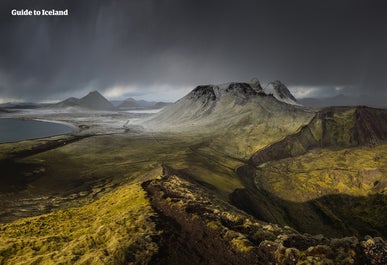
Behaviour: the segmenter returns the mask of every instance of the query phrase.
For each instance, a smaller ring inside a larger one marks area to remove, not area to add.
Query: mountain
[[[138,109],[157,109],[162,108],[172,103],[162,102],[158,102],[142,100],[138,100],[131,98],[129,98],[121,102],[117,105],[118,108],[123,110]]]
[[[252,84],[235,82],[218,85],[200,85],[195,88],[185,96],[173,104],[168,106],[151,119],[144,123],[148,128],[154,126],[159,130],[163,128],[178,128],[184,130],[190,130],[191,126],[199,127],[197,126],[205,127],[211,125],[211,129],[219,125],[230,125],[233,121],[240,120],[244,117],[253,121],[262,121],[269,116],[274,116],[283,115],[305,112],[297,103],[294,97],[284,85],[278,81],[270,84],[265,92],[258,82]],[[252,115],[256,117],[247,118]]]
[[[111,102],[110,102],[97,91],[93,91],[84,97],[80,98],[78,103],[80,106],[91,109],[100,110],[112,110],[115,108],[114,107]]]
[[[322,98],[302,98],[297,100],[304,106],[317,107],[342,106],[353,106],[364,105],[372,107],[383,108],[387,106],[383,99],[374,98],[367,95],[356,96],[352,96],[341,94],[332,97]]]
[[[89,109],[94,110],[114,110],[115,108],[111,102],[110,102],[97,91],[93,91],[88,94],[80,99],[72,97],[58,103],[50,105],[50,107],[60,108],[73,107]]]
[[[290,92],[286,86],[279,81],[277,80],[278,81],[271,82],[263,89],[264,93],[273,95],[277,100],[290,104],[295,105],[300,105],[297,101],[297,100]]]
[[[185,96],[176,102],[166,107],[158,113],[148,119],[132,123],[132,125],[142,126],[145,130],[159,132],[178,133],[182,135],[189,134],[200,134],[203,138],[210,137],[209,148],[222,151],[224,155],[246,160],[253,152],[292,133],[312,118],[314,111],[297,105],[290,104],[277,100],[273,95],[269,95],[263,92],[259,85],[235,82],[218,85],[202,85],[198,86]]]

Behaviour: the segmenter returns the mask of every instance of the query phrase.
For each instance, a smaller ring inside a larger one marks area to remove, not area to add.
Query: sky
[[[0,102],[15,101],[49,102],[64,99],[71,96],[80,97],[96,89],[109,99],[133,97],[139,99],[173,101],[179,99],[199,84],[214,84],[238,81],[248,82],[253,78],[257,78],[263,86],[274,80],[282,81],[296,97],[328,97],[340,94],[371,97],[382,102],[387,102],[387,3],[383,0],[273,0],[257,1],[229,0],[141,0],[119,1],[50,0],[44,1],[24,0],[1,0],[0,8]],[[68,10],[68,16],[12,16],[13,9],[46,10]]]

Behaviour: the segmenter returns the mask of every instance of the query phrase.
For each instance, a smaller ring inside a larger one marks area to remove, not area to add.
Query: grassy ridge
[[[140,263],[146,263],[157,250],[157,246],[151,241],[151,235],[155,235],[155,228],[150,219],[153,213],[145,194],[140,185],[136,183],[122,186],[111,193],[92,203],[83,207],[56,211],[49,214],[19,220],[9,224],[0,224],[0,264],[118,264],[135,260]]]

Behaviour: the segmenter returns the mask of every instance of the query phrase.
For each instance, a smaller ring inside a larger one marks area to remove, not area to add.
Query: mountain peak
[[[114,108],[113,104],[109,101],[101,94],[97,91],[91,91],[90,93],[83,97],[79,100],[79,104],[81,107],[85,107],[90,109],[99,110],[110,110],[114,109]]]
[[[264,93],[273,95],[277,100],[293,105],[300,105],[295,98],[284,84],[278,80],[271,82],[263,89]]]
[[[113,104],[104,97],[97,91],[91,91],[85,96],[79,99],[77,98],[72,97],[53,105],[55,107],[76,107],[89,109],[94,110],[113,110],[114,108]]]
[[[264,91],[263,90],[263,89],[261,85],[259,80],[257,78],[253,78],[250,82],[250,86],[259,93]]]
[[[104,98],[102,94],[96,90],[92,91],[90,91],[86,96],[82,97],[84,98],[93,96],[91,97],[102,97]]]
[[[288,104],[295,105],[300,105],[295,98],[284,84],[279,81],[275,81],[271,82],[263,89],[259,81],[254,79],[254,82],[249,83],[241,82],[233,82],[216,85],[199,85],[188,94],[191,99],[197,100],[199,99],[203,102],[214,101],[219,99],[226,95],[231,95],[236,97],[240,99],[246,99],[257,96],[271,95],[279,101],[284,102]]]
[[[137,101],[133,98],[132,97],[125,99],[124,102],[133,102]]]
[[[227,84],[221,85],[219,87],[221,92],[228,93],[233,93],[233,94],[249,96],[256,95],[257,93],[250,85],[250,84],[242,82],[232,82]]]
[[[196,99],[213,100],[219,99],[227,94],[231,94],[238,97],[248,98],[248,97],[257,95],[259,93],[249,85],[251,84],[240,82],[232,82],[230,83],[226,83],[218,85],[200,85],[193,89],[190,94],[189,94],[191,98]]]
[[[214,85],[199,85],[190,92],[189,96],[190,98],[195,100],[200,99],[204,102],[205,101],[211,100],[212,101],[216,99],[217,98],[215,94],[214,87]]]

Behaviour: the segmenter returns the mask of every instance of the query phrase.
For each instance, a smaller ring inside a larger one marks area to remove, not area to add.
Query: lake
[[[0,143],[15,142],[30,139],[40,138],[71,133],[76,131],[76,128],[72,126],[60,123],[47,121],[33,120],[24,120],[12,118],[0,118]]]

